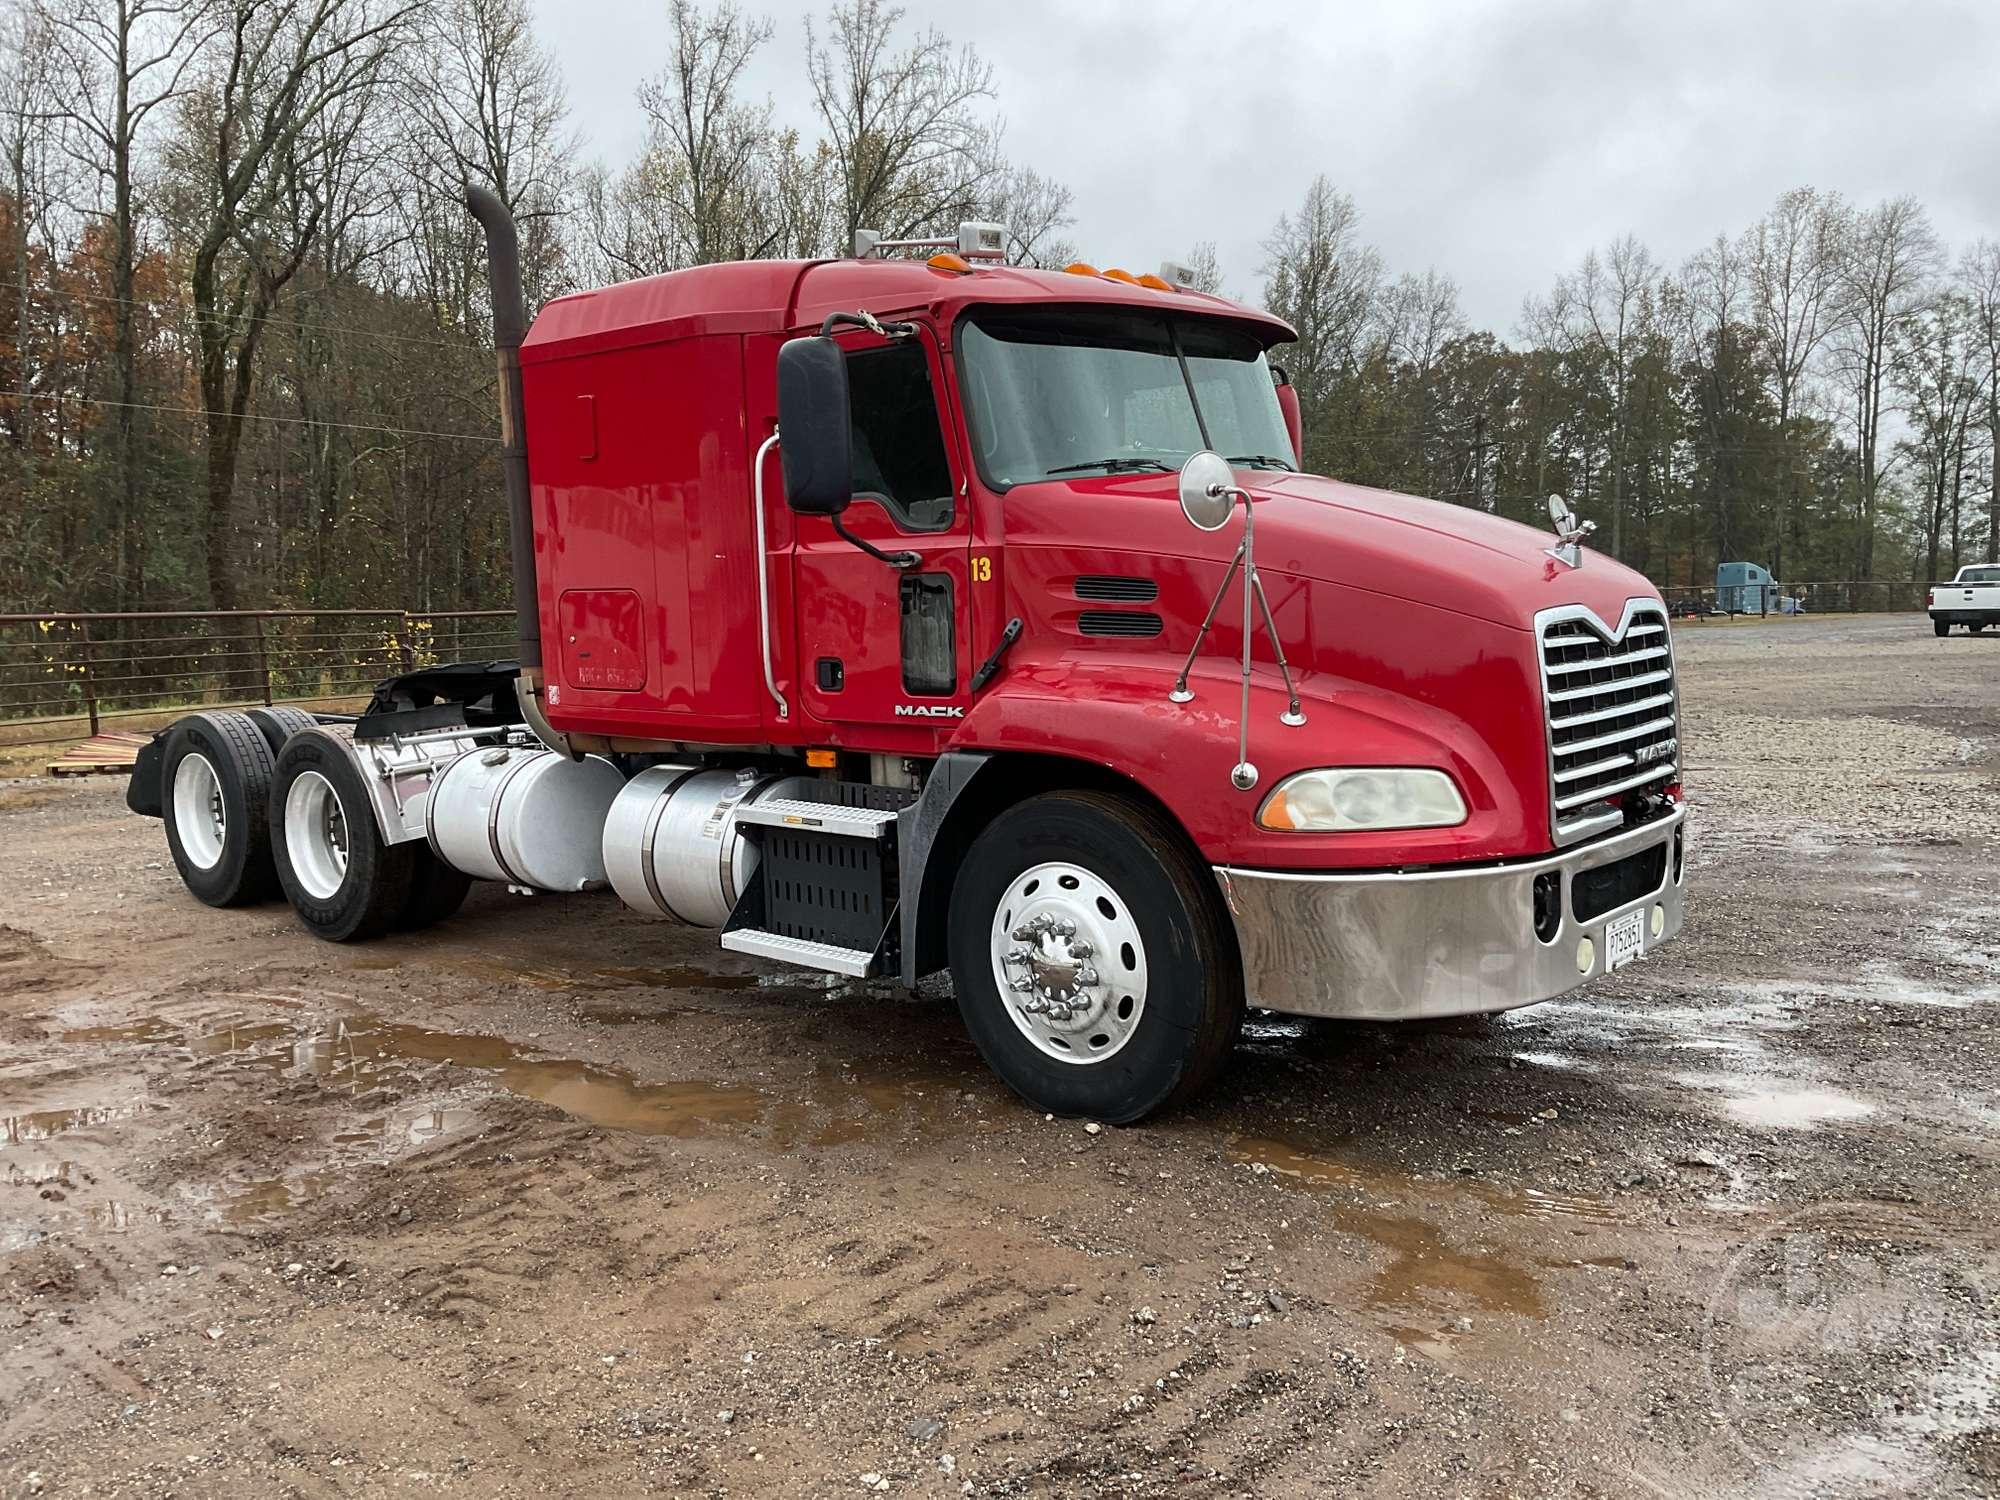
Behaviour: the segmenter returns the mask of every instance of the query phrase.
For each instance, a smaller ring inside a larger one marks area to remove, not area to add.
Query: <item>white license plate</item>
[[[1606,924],[1604,939],[1606,972],[1613,971],[1643,955],[1644,924],[1646,913],[1643,908],[1626,914]]]

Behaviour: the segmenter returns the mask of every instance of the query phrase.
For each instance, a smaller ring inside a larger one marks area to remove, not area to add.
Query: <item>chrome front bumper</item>
[[[1532,1004],[1568,991],[1605,972],[1605,924],[1632,910],[1645,910],[1643,948],[1647,954],[1680,933],[1686,881],[1676,878],[1673,842],[1685,819],[1685,807],[1656,822],[1540,860],[1510,865],[1410,873],[1340,875],[1215,867],[1243,957],[1248,1004],[1282,1012],[1354,1019],[1398,1020],[1485,1013]],[[1658,846],[1666,845],[1659,887],[1581,923],[1574,916],[1571,885],[1578,874]],[[1559,874],[1562,920],[1551,942],[1534,934],[1534,878],[1550,870]],[[1652,932],[1653,906],[1661,907],[1661,931]],[[1584,938],[1593,943],[1587,964],[1579,956]]]

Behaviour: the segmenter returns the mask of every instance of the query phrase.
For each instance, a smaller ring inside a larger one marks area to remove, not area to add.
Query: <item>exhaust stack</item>
[[[502,461],[508,508],[513,586],[517,616],[518,654],[523,680],[523,699],[539,696],[542,653],[519,353],[526,326],[516,225],[504,202],[485,188],[468,184],[465,204],[484,229],[496,351],[503,450]]]
[[[490,296],[492,304],[502,430],[502,464],[507,497],[513,586],[517,619],[519,678],[516,703],[541,743],[575,761],[583,754],[547,722],[542,699],[543,662],[534,536],[528,475],[519,351],[527,323],[521,283],[517,229],[511,213],[496,195],[477,185],[467,185],[465,203],[485,232]]]

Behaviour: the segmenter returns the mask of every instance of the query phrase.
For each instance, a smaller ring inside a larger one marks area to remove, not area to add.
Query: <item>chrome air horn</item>
[[[1274,620],[1254,562],[1254,514],[1250,493],[1235,484],[1233,473],[1225,459],[1209,450],[1191,455],[1179,474],[1179,497],[1184,516],[1201,531],[1217,531],[1227,524],[1239,498],[1243,501],[1244,534],[1213,599],[1169,697],[1176,704],[1194,700],[1187,677],[1239,568],[1243,574],[1243,633],[1238,761],[1229,775],[1237,790],[1248,791],[1257,784],[1258,770],[1249,760],[1247,747],[1251,674],[1252,596],[1271,639],[1289,699],[1288,709],[1280,715],[1280,723],[1295,727],[1306,723]]]

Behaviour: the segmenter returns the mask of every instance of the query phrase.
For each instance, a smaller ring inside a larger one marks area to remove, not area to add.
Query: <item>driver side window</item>
[[[879,498],[904,530],[944,531],[953,520],[952,482],[925,350],[913,340],[847,353],[851,417],[854,495]]]

